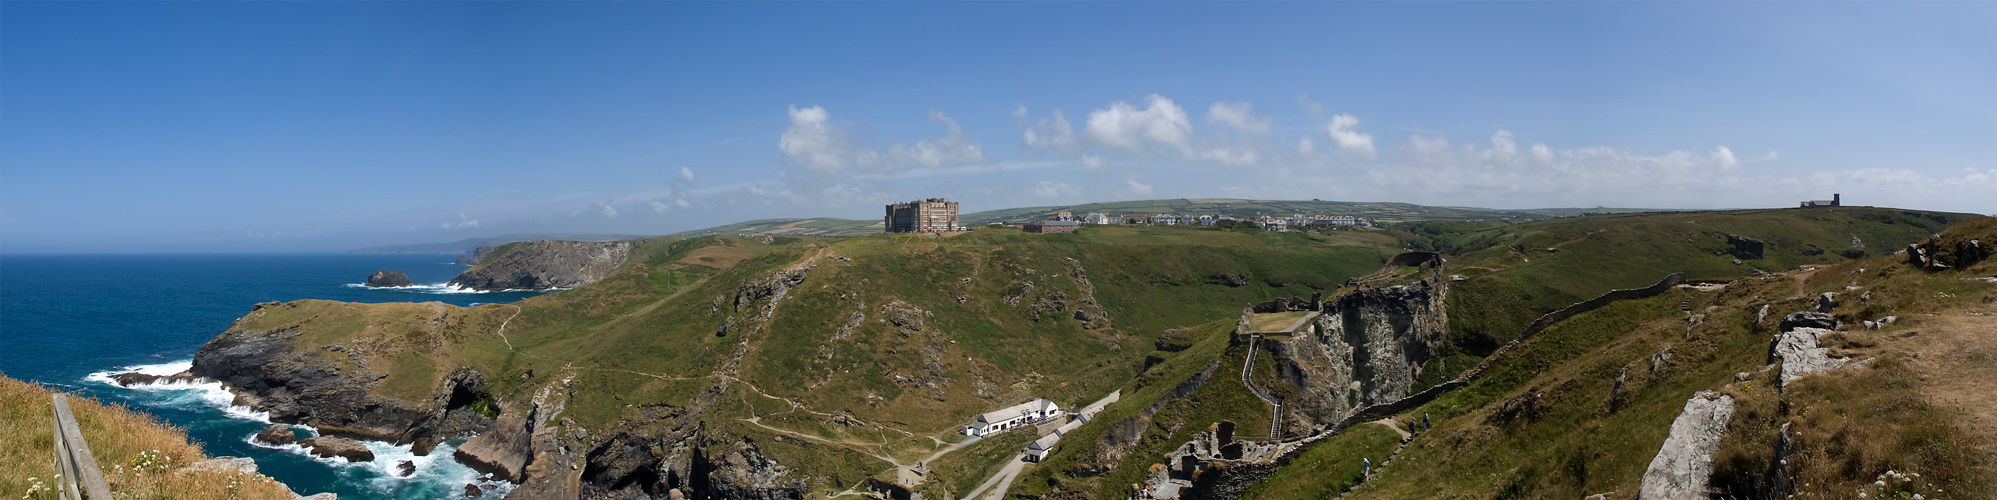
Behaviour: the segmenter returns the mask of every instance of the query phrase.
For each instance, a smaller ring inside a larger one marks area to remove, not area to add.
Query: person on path
[[[1362,477],[1370,476],[1371,464],[1369,458],[1362,457],[1362,463],[1364,467],[1364,471]]]

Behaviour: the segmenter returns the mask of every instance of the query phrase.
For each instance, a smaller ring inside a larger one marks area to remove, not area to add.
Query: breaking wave
[[[413,445],[360,440],[377,457],[371,462],[350,462],[341,457],[317,457],[295,443],[275,446],[254,440],[254,432],[264,429],[260,426],[240,439],[255,449],[303,458],[331,470],[349,488],[365,490],[380,498],[439,498],[462,497],[467,484],[477,487],[489,498],[501,498],[515,486],[510,482],[494,480],[450,458],[465,438],[455,438],[439,444],[428,455],[418,456],[412,452]],[[166,363],[137,365],[92,373],[84,377],[84,382],[144,393],[135,403],[193,411],[211,410],[232,419],[249,421],[267,426],[272,424],[269,413],[233,404],[235,396],[219,382],[203,379],[165,381],[121,386],[111,376],[134,372],[164,377],[187,371],[192,367],[191,359]],[[319,430],[308,425],[288,424],[293,430],[304,430],[308,436],[320,436]],[[415,468],[413,473],[403,477],[399,466],[407,461]]]

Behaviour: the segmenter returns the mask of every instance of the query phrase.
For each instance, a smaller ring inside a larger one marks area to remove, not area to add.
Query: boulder
[[[1817,299],[1817,312],[1822,313],[1828,313],[1836,307],[1836,299],[1837,293],[1833,292],[1823,292]]]
[[[280,445],[291,444],[297,441],[296,436],[289,426],[280,424],[276,424],[268,427],[256,435],[254,439],[259,442],[271,445]]]
[[[321,436],[321,437],[299,440],[298,444],[307,447],[312,455],[329,458],[335,456],[346,458],[350,462],[358,462],[373,461],[375,457],[371,450],[358,441],[337,437]]]
[[[412,282],[405,273],[382,270],[378,270],[369,276],[364,284],[369,287],[405,287],[412,286]]]
[[[258,467],[252,459],[236,457],[218,457],[213,459],[196,462],[177,472],[183,473],[196,472],[211,472],[229,474],[258,474]]]
[[[1708,498],[1708,485],[1713,468],[1713,455],[1718,449],[1720,438],[1733,414],[1734,403],[1731,397],[1703,390],[1687,401],[1680,415],[1672,422],[1670,433],[1659,451],[1642,476],[1637,498],[1641,500]]]
[[[1830,329],[1835,327],[1836,321],[1830,314],[1819,312],[1797,312],[1784,316],[1779,325],[1779,330],[1785,332],[1798,328],[1815,328]]]
[[[466,484],[465,487],[464,494],[466,498],[477,498],[482,497],[483,493],[481,489],[476,484]]]
[[[500,416],[486,431],[472,438],[456,449],[454,455],[457,460],[482,473],[491,474],[498,480],[518,481],[523,478],[522,473],[531,455],[531,432],[529,419],[516,412],[510,412]]]
[[[121,386],[127,386],[160,383],[185,382],[193,380],[194,376],[186,371],[171,375],[160,376],[134,372],[112,375],[111,379]]]
[[[1806,375],[1831,371],[1845,366],[1849,358],[1831,358],[1826,354],[1829,349],[1819,346],[1819,335],[1834,333],[1830,330],[1817,328],[1797,328],[1777,336],[1772,350],[1781,361],[1781,376],[1782,386],[1786,388],[1789,383]]]
[[[404,477],[412,476],[416,471],[416,467],[413,461],[404,460],[398,464],[396,470],[398,475]]]

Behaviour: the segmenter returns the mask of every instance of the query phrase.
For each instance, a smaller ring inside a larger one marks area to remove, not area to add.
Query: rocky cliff
[[[208,341],[194,357],[192,375],[226,383],[238,396],[236,403],[268,411],[273,421],[311,425],[328,434],[400,443],[415,443],[418,454],[424,454],[445,437],[484,429],[491,421],[471,407],[482,398],[485,378],[477,370],[461,369],[446,375],[430,397],[413,403],[377,395],[371,392],[388,374],[359,368],[337,360],[366,358],[399,350],[382,346],[358,345],[306,346],[309,329],[295,323],[272,328],[257,328],[258,320],[269,314],[283,314],[301,303],[259,303],[250,315],[238,320],[230,329]],[[441,324],[450,312],[446,305],[434,304],[410,304],[414,307],[431,306]]]
[[[1438,266],[1435,271],[1406,284],[1381,288],[1364,287],[1342,295],[1324,305],[1323,315],[1288,338],[1272,337],[1265,341],[1283,379],[1299,389],[1297,400],[1284,402],[1294,409],[1291,416],[1312,429],[1336,422],[1355,409],[1398,399],[1410,394],[1424,362],[1439,355],[1444,346],[1447,321],[1445,308],[1446,288]]]
[[[544,240],[510,244],[493,250],[476,266],[453,278],[448,284],[462,288],[487,291],[508,290],[544,290],[554,288],[570,288],[600,280],[623,264],[640,240],[622,240],[603,242],[587,242]]]

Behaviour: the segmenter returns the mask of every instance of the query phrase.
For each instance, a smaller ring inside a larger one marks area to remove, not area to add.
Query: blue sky
[[[778,3],[0,2],[0,252],[322,251],[523,232],[669,233],[759,217],[875,217],[884,203],[944,195],[972,210],[1130,199],[1208,197],[1384,201],[1504,208],[1595,206],[1682,208],[1782,207],[1839,192],[1851,204],[1992,213],[1997,186],[1997,5],[1973,3],[1301,3]]]

